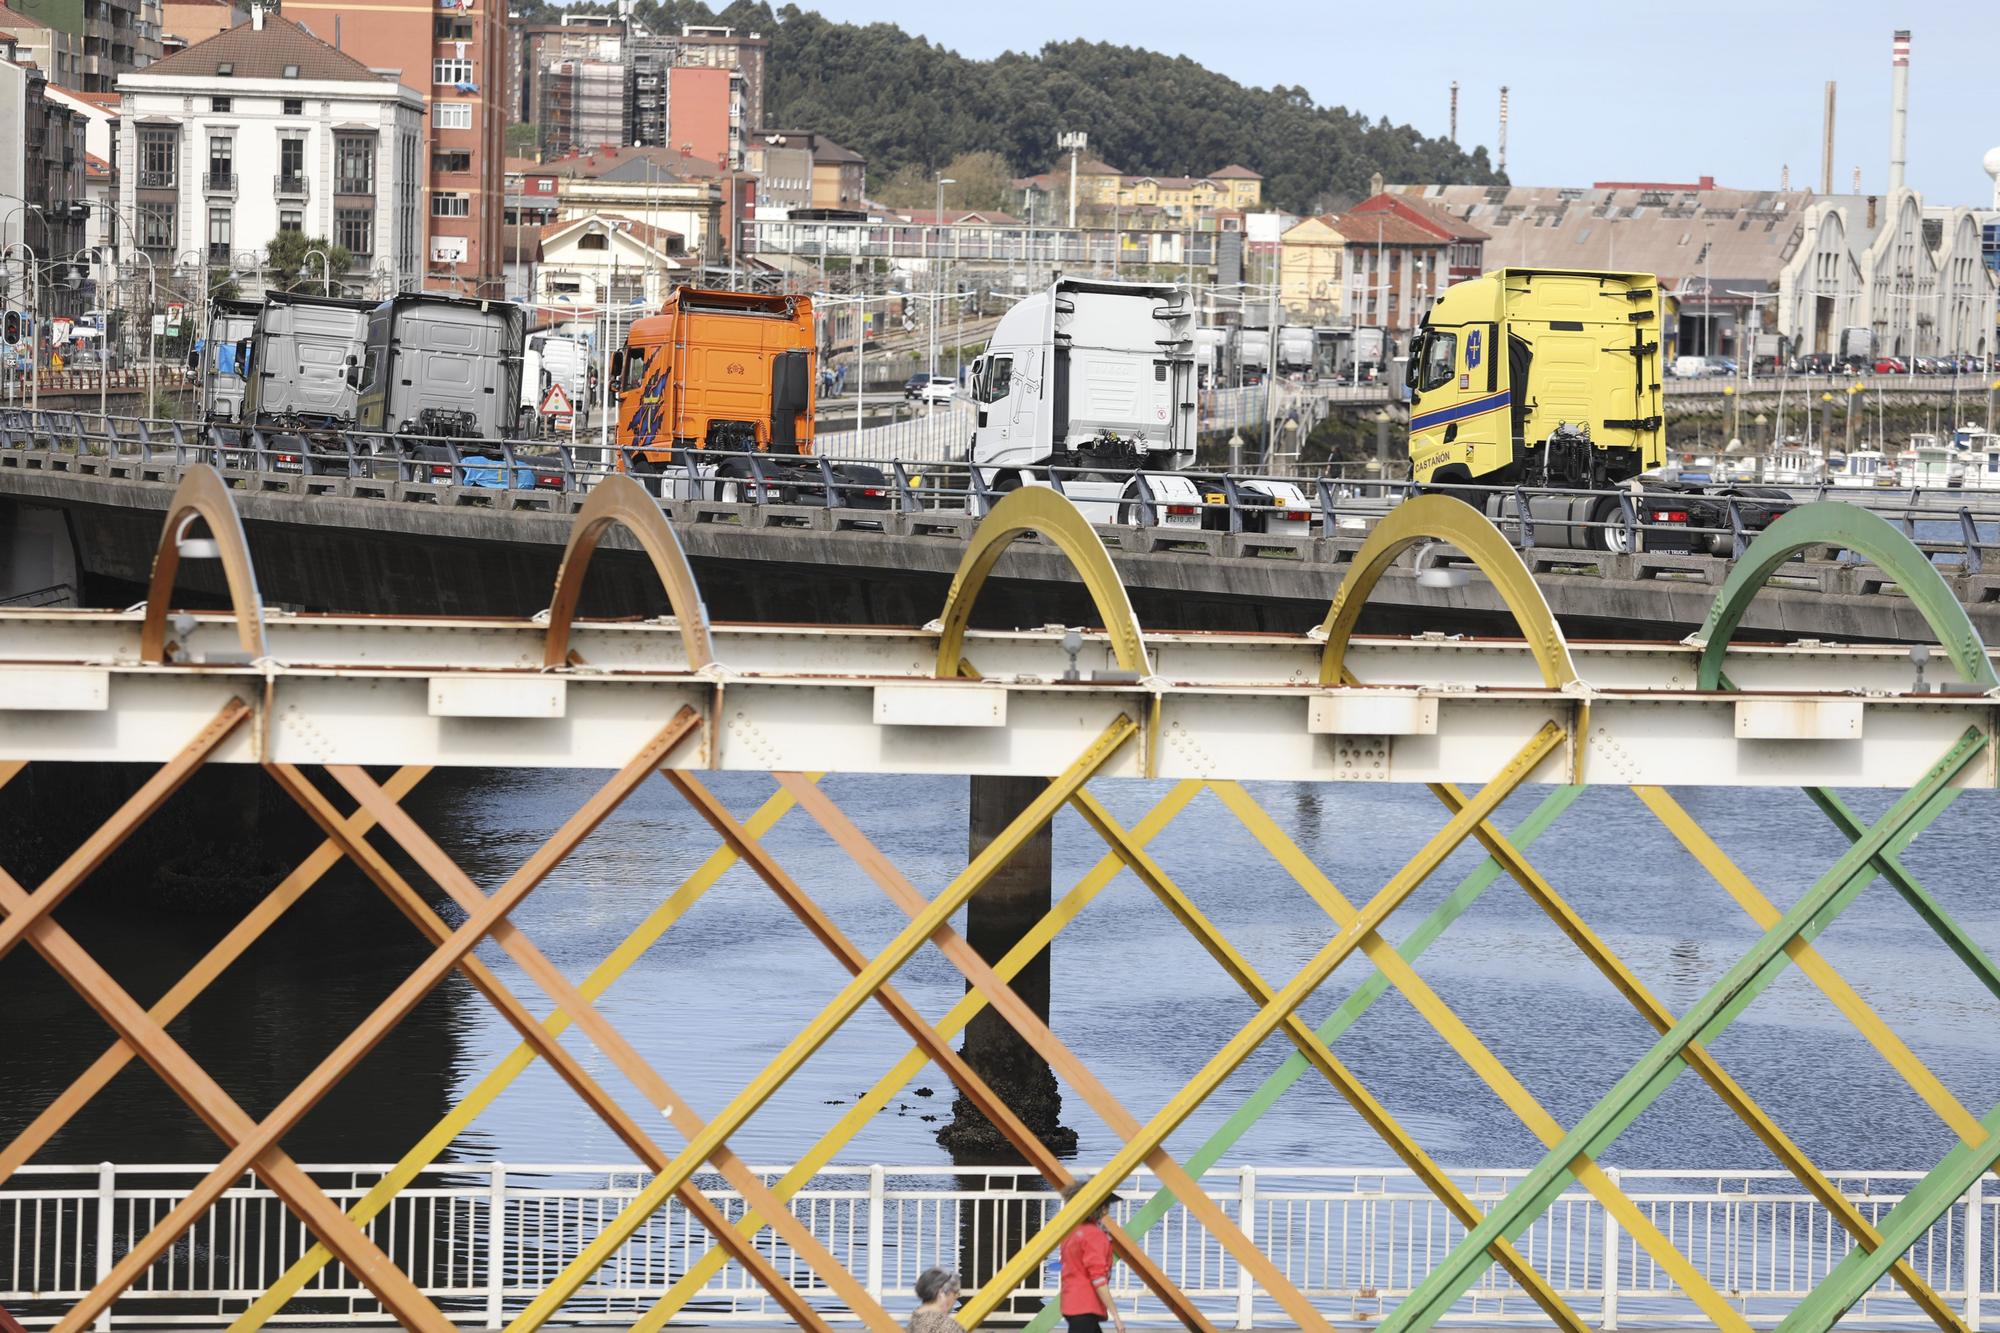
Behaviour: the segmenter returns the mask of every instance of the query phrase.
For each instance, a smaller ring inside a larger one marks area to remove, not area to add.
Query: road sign
[[[166,321],[167,331],[171,334],[177,334],[182,323],[185,309],[183,303],[169,303],[166,307]]]
[[[560,383],[552,383],[541,401],[540,412],[546,416],[567,416],[573,413],[573,404],[569,394]]]

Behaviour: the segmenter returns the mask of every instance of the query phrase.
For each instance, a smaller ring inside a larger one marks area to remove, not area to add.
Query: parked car
[[[919,400],[926,404],[948,404],[955,398],[957,387],[955,381],[947,377],[941,375],[928,378],[927,382],[919,390]]]
[[[1901,374],[1908,373],[1908,366],[1903,360],[1893,357],[1880,357],[1874,362],[1873,371],[1878,374]]]
[[[1732,358],[1721,356],[1706,357],[1707,367],[1707,374],[1711,376],[1734,376],[1738,370],[1738,363]]]
[[[1684,355],[1676,358],[1670,371],[1674,378],[1698,378],[1706,376],[1709,372],[1707,359],[1700,356]]]
[[[917,401],[922,399],[925,390],[935,377],[930,372],[918,372],[909,377],[903,389],[906,400]]]

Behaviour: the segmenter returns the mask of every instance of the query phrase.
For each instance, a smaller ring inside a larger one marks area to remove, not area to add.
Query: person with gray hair
[[[908,1326],[910,1333],[962,1333],[951,1316],[960,1293],[960,1283],[955,1271],[933,1266],[925,1270],[916,1280],[915,1291],[919,1304],[910,1319]]]

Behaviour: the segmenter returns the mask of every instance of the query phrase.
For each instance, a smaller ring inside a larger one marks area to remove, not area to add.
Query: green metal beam
[[[1924,616],[1965,681],[1987,690],[2000,689],[2000,682],[1985,647],[1962,605],[1926,556],[1908,537],[1876,513],[1842,501],[1822,501],[1799,506],[1783,515],[1753,541],[1734,567],[1712,604],[1704,624],[1687,642],[1702,649],[1699,667],[1699,689],[1718,689],[1728,645],[1754,598],[1781,565],[1802,551],[1817,546],[1836,546],[1866,557],[1891,577]]]
[[[1960,1143],[1892,1209],[1882,1224],[1883,1244],[1871,1253],[1854,1248],[1777,1327],[1780,1333],[1825,1333],[1872,1287],[1895,1259],[1907,1251],[2000,1157],[2000,1105],[1980,1121],[1986,1133],[1975,1143]]]
[[[1303,1055],[1294,1051],[1220,1127],[1182,1165],[1198,1181],[1311,1067]],[[1397,947],[1403,960],[1413,962],[1499,878],[1503,867],[1489,856]],[[1315,1031],[1329,1046],[1345,1033],[1390,988],[1388,977],[1377,970]],[[1516,829],[1511,840],[1522,849],[1532,844],[1585,791],[1582,786],[1562,786],[1551,791]],[[1123,1225],[1131,1235],[1143,1234],[1159,1222],[1177,1202],[1169,1189],[1161,1188]],[[1048,1333],[1060,1316],[1051,1302],[1026,1327],[1026,1333]]]
[[[1517,1239],[1566,1187],[1571,1163],[1581,1156],[1597,1156],[1668,1088],[1685,1067],[1680,1052],[1691,1042],[1711,1043],[1789,964],[1784,946],[1794,938],[1814,938],[1875,877],[1871,862],[1886,849],[1892,854],[1913,840],[1958,794],[1951,784],[1986,747],[1982,732],[1969,728],[1944,756],[1870,828],[1726,974],[1632,1068],[1389,1316],[1381,1327],[1394,1333],[1430,1328],[1476,1280],[1490,1259],[1486,1249],[1499,1238]],[[1892,1259],[1902,1251],[1885,1244],[1883,1251]]]
[[[2000,998],[2000,969],[1951,915],[1907,870],[1895,856],[1884,855],[1875,859],[1874,866],[1954,953],[1996,998]],[[1851,842],[1860,836],[1864,826],[1831,789],[1809,788],[1807,794]]]

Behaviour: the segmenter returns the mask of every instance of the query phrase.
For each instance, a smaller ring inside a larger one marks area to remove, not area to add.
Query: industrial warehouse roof
[[[1487,267],[1519,266],[1576,267],[1652,272],[1672,285],[1708,272],[1716,278],[1775,281],[1799,242],[1802,216],[1816,198],[1810,191],[1753,191],[1669,185],[1612,189],[1503,186],[1397,186],[1388,187],[1391,193],[1409,196],[1487,232],[1484,260]]]
[[[134,73],[139,76],[263,79],[288,78],[311,81],[341,81],[396,82],[394,75],[376,71],[347,53],[340,51],[295,23],[275,15],[266,15],[260,28],[247,21],[231,29],[187,47]]]

